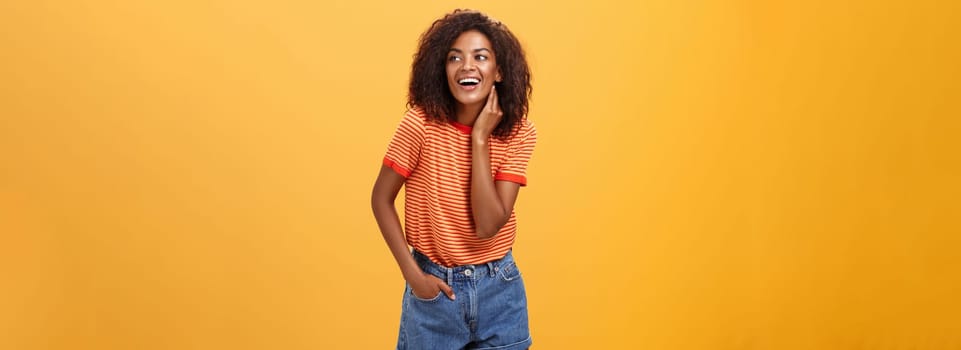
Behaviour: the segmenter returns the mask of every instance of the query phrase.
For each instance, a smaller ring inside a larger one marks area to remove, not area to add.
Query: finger
[[[490,103],[492,104],[491,109],[493,112],[498,113],[500,110],[499,101],[499,97],[496,91],[496,87],[492,85],[491,96],[493,97],[488,99],[494,101]]]
[[[445,283],[441,281],[440,281],[438,285],[441,291],[443,291],[451,300],[455,300],[456,298],[452,289],[452,288]]]
[[[494,86],[492,84],[492,88],[488,95],[485,107],[486,110],[492,110],[493,106],[496,106],[492,103],[494,103],[494,99],[496,99],[496,94],[494,90]]]

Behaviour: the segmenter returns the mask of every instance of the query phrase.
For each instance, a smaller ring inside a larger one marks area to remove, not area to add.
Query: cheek
[[[495,80],[499,80],[500,78],[499,70],[496,64],[492,64],[492,65],[488,67],[488,69],[487,76],[491,76],[495,78]]]
[[[454,64],[449,62],[445,64],[445,73],[447,78],[450,79],[454,79],[458,71],[458,67]]]

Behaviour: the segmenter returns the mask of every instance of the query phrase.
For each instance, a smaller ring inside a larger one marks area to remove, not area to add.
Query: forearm
[[[383,166],[371,194],[371,207],[383,237],[400,269],[405,280],[409,285],[414,295],[426,298],[434,296],[440,290],[453,300],[455,296],[452,288],[437,277],[424,273],[410,254],[405,237],[394,203],[398,193],[406,180],[387,166]]]
[[[415,277],[420,277],[421,271],[411,255],[396,211],[392,204],[388,205],[381,203],[374,203],[373,210],[382,235],[400,269],[405,280],[410,281]]]
[[[472,143],[471,205],[476,234],[480,238],[489,238],[494,236],[509,219],[510,213],[505,207],[496,189],[492,175],[490,156],[490,146],[486,137],[479,140],[475,139]]]
[[[394,201],[403,183],[404,179],[387,167],[383,167],[371,195],[371,207],[381,233],[401,271],[405,280],[409,282],[421,276],[422,272],[410,254]]]

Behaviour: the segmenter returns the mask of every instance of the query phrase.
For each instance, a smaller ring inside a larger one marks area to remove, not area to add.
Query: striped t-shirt
[[[488,239],[481,239],[476,236],[470,202],[471,156],[471,127],[454,122],[440,123],[429,121],[421,108],[414,108],[407,111],[389,145],[383,163],[406,178],[405,213],[405,228],[407,243],[437,263],[447,267],[470,264],[478,264],[502,258],[511,249],[516,233],[516,219],[513,210],[509,219],[496,235]],[[525,186],[527,165],[536,142],[536,131],[532,123],[525,118],[508,140],[501,140],[492,136],[489,141],[492,179],[496,181],[510,181]]]

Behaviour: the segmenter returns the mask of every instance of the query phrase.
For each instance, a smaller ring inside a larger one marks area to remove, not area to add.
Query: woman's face
[[[501,78],[491,43],[485,35],[475,30],[471,30],[463,33],[456,39],[448,52],[446,63],[446,71],[449,88],[453,96],[458,101],[458,107],[474,106],[485,104],[494,82],[499,82]]]

